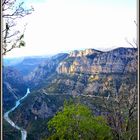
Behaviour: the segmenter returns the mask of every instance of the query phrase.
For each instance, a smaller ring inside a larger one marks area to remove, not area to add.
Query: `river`
[[[16,100],[16,105],[8,111],[5,113],[4,114],[4,118],[7,122],[11,124],[12,127],[16,128],[16,129],[21,131],[21,140],[26,140],[27,136],[27,131],[24,129],[16,125],[9,117],[9,113],[10,113],[16,109],[20,104],[20,101],[27,97],[30,92],[29,88],[27,88],[27,91],[25,95],[17,101]]]

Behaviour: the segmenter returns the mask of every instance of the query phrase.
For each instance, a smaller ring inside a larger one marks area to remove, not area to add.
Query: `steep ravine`
[[[77,101],[75,97],[79,97],[82,101],[81,102],[86,104],[94,110],[95,105],[98,111],[94,113],[99,114],[104,111],[101,107],[102,102],[98,96],[103,95],[101,90],[105,88],[105,82],[110,82],[115,93],[119,91],[123,83],[126,83],[127,87],[130,86],[132,87],[136,85],[134,82],[137,76],[137,50],[128,48],[120,48],[107,52],[103,52],[92,49],[82,51],[78,51],[67,54],[62,54],[56,57],[51,58],[36,68],[29,74],[24,77],[24,81],[26,81],[32,92],[20,105],[17,109],[11,110],[12,113],[9,115],[12,120],[27,131],[28,131],[28,137],[26,134],[23,136],[27,136],[26,140],[39,140],[42,138],[49,136],[49,132],[47,126],[48,121],[54,116],[57,111],[61,110],[61,109],[66,98],[68,100],[72,98]],[[105,92],[106,99],[111,99],[111,96]]]

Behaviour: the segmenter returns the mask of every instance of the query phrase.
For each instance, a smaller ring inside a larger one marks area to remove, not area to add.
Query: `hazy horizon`
[[[84,48],[72,50],[67,51],[63,52],[59,52],[54,54],[42,54],[34,55],[36,54],[31,55],[19,56],[3,56],[3,59],[8,59],[21,58],[34,57],[49,57],[59,54],[64,53],[68,53],[68,54],[73,51],[78,50],[78,51],[82,50],[80,51],[87,49],[95,49],[96,50],[105,52],[113,50],[119,48],[133,48],[129,46],[127,47],[123,47],[109,48],[105,49],[104,47],[104,50],[93,48]]]

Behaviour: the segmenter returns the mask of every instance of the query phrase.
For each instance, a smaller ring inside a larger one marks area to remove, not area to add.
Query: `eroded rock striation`
[[[87,49],[83,51],[75,51],[71,52],[67,58],[58,65],[57,72],[60,73],[88,73],[92,74],[103,73],[117,73],[132,72],[136,72],[137,68],[137,49],[133,48],[118,48],[111,51],[106,52],[102,52],[97,50],[91,49]]]

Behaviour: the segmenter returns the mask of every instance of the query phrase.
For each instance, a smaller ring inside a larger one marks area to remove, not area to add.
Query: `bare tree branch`
[[[32,7],[29,9],[25,9],[24,6],[24,2],[17,3],[17,0],[3,0],[2,3],[2,15],[5,25],[4,24],[2,32],[3,34],[3,44],[2,49],[3,53],[1,54],[6,55],[6,53],[10,51],[14,48],[19,48],[25,44],[25,41],[23,44],[24,31],[25,33],[26,25],[23,29],[23,31],[19,30],[18,31],[15,27],[17,26],[17,19],[22,18],[32,13],[34,10]],[[21,37],[22,35],[22,39]]]
[[[128,40],[126,37],[125,40],[128,44],[134,48],[136,48],[137,46],[136,44],[136,47],[133,45],[135,44],[133,44],[129,41]]]

